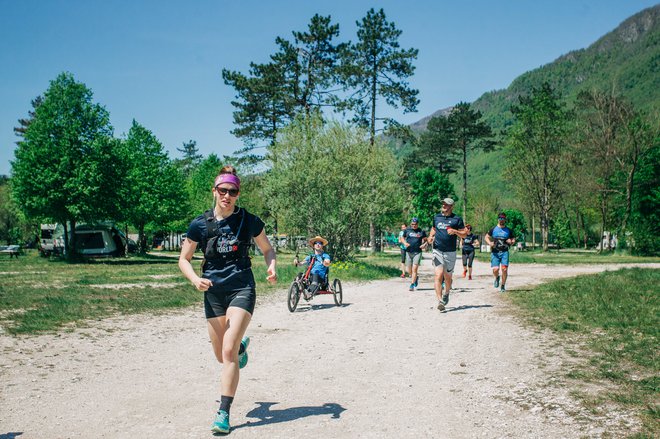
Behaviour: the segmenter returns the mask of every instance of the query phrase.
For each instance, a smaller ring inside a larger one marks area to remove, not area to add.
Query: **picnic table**
[[[18,245],[10,245],[6,246],[0,246],[0,254],[9,254],[10,259],[14,257],[16,257],[17,260],[20,253],[20,246]]]

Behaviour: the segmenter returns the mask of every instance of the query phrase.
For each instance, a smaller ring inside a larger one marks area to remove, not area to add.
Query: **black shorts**
[[[405,249],[401,249],[401,263],[405,264],[406,260],[406,251]]]
[[[218,317],[225,316],[228,308],[232,306],[241,308],[252,314],[254,310],[256,301],[256,292],[254,288],[248,288],[240,290],[227,292],[212,292],[206,291],[204,295],[204,301],[205,315],[207,319]]]

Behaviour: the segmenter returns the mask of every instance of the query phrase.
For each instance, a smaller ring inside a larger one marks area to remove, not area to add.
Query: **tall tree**
[[[200,153],[195,140],[190,140],[187,142],[183,142],[182,147],[176,150],[182,153],[183,157],[179,162],[183,172],[188,178],[193,171],[200,163],[203,157]]]
[[[444,116],[434,116],[429,121],[427,125],[427,130],[421,133],[418,138],[416,147],[413,152],[407,160],[410,169],[418,169],[430,167],[436,170],[441,174],[452,174],[457,172],[458,151],[455,147],[451,129],[448,118]]]
[[[481,120],[482,116],[481,112],[472,110],[469,103],[459,102],[452,110],[447,119],[447,123],[454,145],[462,154],[463,188],[463,219],[467,221],[468,194],[467,185],[467,162],[468,152],[476,149],[487,150],[491,150],[494,144],[492,138],[493,134],[491,128],[488,124]]]
[[[279,130],[291,121],[296,114],[303,113],[309,115],[311,111],[319,111],[323,107],[339,105],[336,67],[338,55],[344,45],[332,42],[339,34],[339,25],[331,23],[331,16],[324,17],[317,14],[312,17],[307,30],[303,32],[297,31],[292,32],[294,39],[290,41],[281,37],[277,38],[278,51],[271,56],[271,62],[264,64],[251,63],[248,75],[224,69],[222,75],[226,84],[232,86],[237,92],[236,100],[231,103],[236,109],[233,115],[236,128],[231,132],[246,142],[246,147],[236,153],[241,156],[251,155],[250,159],[258,161],[263,160],[263,155],[253,154],[257,148],[267,148],[274,143]]]
[[[349,44],[343,52],[342,75],[345,89],[350,92],[349,105],[356,112],[355,120],[370,129],[370,143],[374,145],[377,122],[384,121],[386,126],[392,120],[377,116],[379,97],[383,98],[387,104],[395,108],[402,106],[405,113],[416,111],[418,90],[411,88],[406,80],[413,75],[415,68],[412,62],[417,58],[418,49],[400,49],[399,41],[402,31],[396,28],[395,23],[387,21],[383,8],[377,12],[372,8],[362,20],[357,22],[357,43]]]
[[[299,109],[309,116],[311,108],[317,109],[336,105],[342,101],[338,96],[337,66],[339,54],[343,50],[344,44],[334,44],[333,40],[339,36],[339,24],[332,24],[331,16],[321,16],[317,14],[312,17],[306,32],[293,31],[294,41],[293,46],[281,38],[276,39],[283,53],[291,53],[291,49],[295,50],[297,67],[293,70],[296,74],[291,78],[293,82],[294,98]]]
[[[125,140],[122,142],[123,146],[124,161],[128,166],[124,177],[123,208],[124,219],[135,227],[138,231],[138,251],[143,254],[146,250],[145,226],[149,223],[165,224],[184,216],[188,212],[187,201],[183,176],[164,151],[162,145],[152,133],[134,120]]]
[[[16,136],[23,138],[27,129],[29,125],[35,117],[35,111],[38,107],[43,101],[43,96],[40,95],[31,101],[31,105],[33,109],[28,112],[28,117],[24,118],[18,119],[19,126],[15,127],[13,129]],[[20,140],[15,143],[19,144]]]
[[[237,91],[236,99],[231,103],[236,109],[233,114],[234,123],[237,127],[232,130],[233,134],[242,139],[246,144],[246,148],[238,153],[254,155],[256,149],[267,147],[273,144],[280,129],[289,122],[295,113],[295,103],[288,90],[289,86],[284,61],[264,64],[251,64],[249,76],[238,72],[224,69],[222,73],[225,84],[232,86]],[[263,156],[255,156],[255,160],[263,160]]]
[[[625,134],[627,122],[627,115],[630,111],[629,104],[620,97],[613,94],[596,90],[582,92],[578,95],[577,104],[579,115],[578,123],[580,138],[580,145],[584,153],[590,158],[586,172],[595,177],[601,220],[599,247],[603,251],[603,236],[609,228],[610,205],[614,196],[621,193],[617,184],[616,178],[621,166],[622,152],[622,145]]]
[[[625,187],[624,191],[625,195],[625,212],[621,222],[621,235],[625,237],[628,226],[628,222],[632,213],[632,203],[634,196],[635,185],[635,180],[639,171],[640,163],[650,152],[655,145],[660,141],[660,125],[656,119],[654,123],[645,119],[643,115],[636,111],[631,105],[624,115],[625,125],[621,151],[617,159],[624,175]]]
[[[19,142],[12,165],[12,187],[15,200],[28,218],[42,218],[65,224],[69,222],[71,230],[75,230],[76,221],[95,221],[116,215],[117,197],[116,188],[120,186],[121,180],[117,165],[118,159],[108,113],[101,105],[93,103],[91,90],[81,83],[77,82],[70,73],[62,73],[52,81],[44,95],[43,102],[34,109],[34,116],[23,134],[23,141]],[[66,235],[70,258],[75,254],[75,233],[70,239]]]
[[[529,96],[521,96],[517,105],[512,106],[511,110],[515,118],[515,122],[508,134],[507,146],[508,174],[514,185],[518,194],[529,199],[540,216],[544,252],[548,250],[548,234],[551,209],[559,200],[561,184],[565,175],[565,162],[569,130],[569,111],[565,109],[560,96],[548,83],[544,83],[540,88],[533,87]]]

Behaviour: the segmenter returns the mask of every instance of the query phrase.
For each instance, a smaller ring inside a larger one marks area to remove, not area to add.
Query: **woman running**
[[[265,233],[263,220],[236,205],[240,190],[240,180],[232,166],[224,166],[215,180],[213,188],[215,207],[194,219],[190,225],[179,257],[179,267],[187,279],[200,291],[204,291],[204,304],[208,331],[216,359],[223,364],[220,379],[220,404],[211,431],[219,433],[230,433],[229,412],[239,383],[239,369],[247,365],[249,337],[244,336],[254,310],[256,299],[255,281],[251,268],[251,262],[248,252],[253,239],[263,254],[267,265],[267,280],[272,283],[277,281],[275,253]],[[192,257],[199,246],[205,252],[202,266],[202,277],[198,276],[191,264]]]
[[[468,273],[468,280],[472,280],[472,268],[473,262],[475,255],[475,247],[479,245],[479,241],[476,235],[472,234],[472,227],[469,223],[465,226],[468,230],[468,235],[463,239],[462,252],[462,259],[464,271],[462,277],[465,278]]]

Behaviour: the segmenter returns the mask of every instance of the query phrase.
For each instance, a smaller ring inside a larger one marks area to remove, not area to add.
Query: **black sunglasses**
[[[229,189],[216,186],[215,188],[219,195],[223,196],[227,194],[228,194],[232,197],[237,197],[239,193],[239,189]]]

